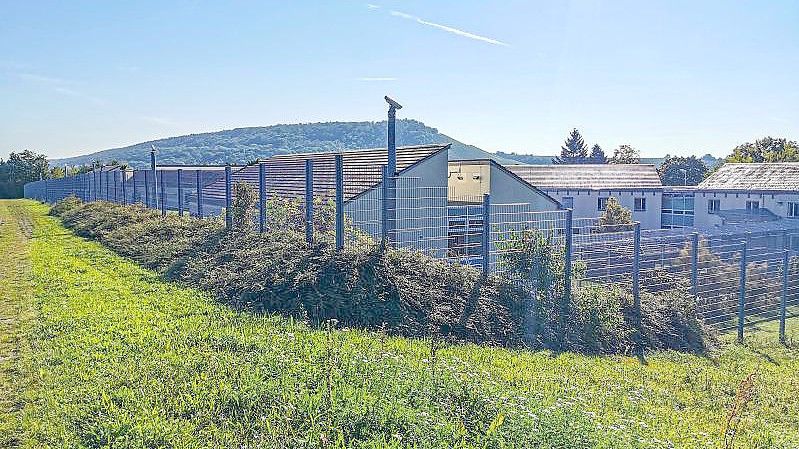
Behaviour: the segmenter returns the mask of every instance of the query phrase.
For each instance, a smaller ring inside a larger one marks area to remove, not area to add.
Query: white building
[[[648,164],[590,164],[556,165],[508,165],[506,169],[560,202],[563,207],[573,209],[573,218],[597,218],[603,213],[608,198],[614,197],[626,208],[632,210],[633,220],[640,222],[643,229],[661,229],[661,210],[663,187],[655,166]]]
[[[731,224],[776,221],[783,219],[799,219],[799,163],[729,163],[724,165],[700,184],[693,190],[694,202],[694,227],[706,229]]]

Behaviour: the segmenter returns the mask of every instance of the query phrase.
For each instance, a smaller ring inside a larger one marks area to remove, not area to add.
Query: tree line
[[[667,154],[663,162],[658,168],[658,172],[664,185],[675,186],[685,185],[692,186],[698,184],[725,163],[795,162],[799,162],[799,146],[797,142],[782,138],[767,137],[736,146],[730,154],[714,167],[710,167],[703,161],[695,156],[673,156]],[[589,151],[588,146],[578,129],[574,128],[565,141],[559,156],[552,159],[552,164],[640,164],[640,152],[629,144],[623,144],[616,148],[613,156],[608,158],[598,143],[593,145]]]

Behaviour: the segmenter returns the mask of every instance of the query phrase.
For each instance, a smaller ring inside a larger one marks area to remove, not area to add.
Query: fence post
[[[564,279],[563,292],[564,290],[563,304],[568,304],[570,299],[571,293],[572,264],[573,252],[573,210],[569,207],[566,211],[565,236],[564,245]]]
[[[133,168],[132,173],[131,179],[132,185],[132,189],[131,204],[135,204],[137,201],[137,195],[136,176],[137,170]]]
[[[49,179],[47,178],[45,178],[45,196],[44,194],[45,201],[46,203],[50,203],[50,198]]]
[[[153,194],[153,208],[158,208],[158,198],[157,200],[158,192],[158,183],[156,170],[157,170],[156,152],[154,146],[151,146],[150,161],[150,168],[152,172]]]
[[[127,197],[126,176],[126,171],[127,170],[123,169],[122,174],[122,183],[121,188],[122,186],[122,203],[123,205],[127,205]]]
[[[698,262],[699,240],[699,235],[696,231],[691,234],[691,293],[695,301],[698,297]]]
[[[118,170],[115,170],[113,175],[114,193],[114,202],[116,203],[120,202],[118,200]]]
[[[258,176],[259,182],[258,181],[259,189],[259,230],[262,234],[265,230],[266,220],[266,174],[266,170],[265,163],[261,162],[259,164],[259,172]]]
[[[482,213],[482,220],[483,224],[481,248],[482,258],[482,272],[483,276],[488,276],[490,269],[490,245],[491,241],[490,234],[491,230],[490,209],[491,205],[490,200],[490,194],[487,193],[483,194]]]
[[[747,245],[745,241],[742,245],[741,253],[740,268],[739,293],[738,314],[737,343],[743,343],[744,337],[745,306],[746,296],[747,264]]]
[[[203,218],[202,195],[203,195],[202,188],[203,188],[201,178],[201,170],[195,170],[196,175],[197,207],[197,215],[199,218]]]
[[[149,175],[150,171],[148,170],[144,170],[144,198],[145,208],[150,208],[151,206],[150,198],[149,179]]]
[[[786,329],[786,316],[787,298],[790,262],[790,251],[784,249],[783,256],[782,284],[780,306],[779,329],[779,339],[780,343],[785,344],[786,342],[786,337],[785,333]]]
[[[381,208],[381,239],[383,247],[389,244],[388,240],[388,186],[389,170],[388,166],[383,166],[382,169],[381,196],[381,200],[380,204]]]
[[[640,293],[640,270],[641,248],[641,231],[640,222],[634,223],[633,256],[632,290],[634,305],[635,320],[636,342],[639,351],[643,349],[642,315]]]
[[[335,156],[335,241],[336,249],[341,250],[344,246],[344,211],[343,190],[344,186],[343,179],[343,157],[340,153]]]
[[[164,177],[164,171],[160,169],[158,177],[159,178],[156,182],[156,187],[160,185],[160,194],[161,212],[161,216],[164,217],[166,216],[166,190],[163,177]]]
[[[106,192],[105,199],[106,201],[110,201],[111,198],[110,193],[110,180],[109,171],[105,171],[105,188]]]
[[[305,161],[305,224],[306,240],[309,245],[313,242],[313,161],[309,159]]]
[[[229,164],[225,166],[225,221],[227,229],[232,229],[232,176],[231,167]]]
[[[183,216],[183,197],[182,174],[182,169],[178,169],[176,174],[177,178],[177,184],[178,206],[178,212],[179,216]]]

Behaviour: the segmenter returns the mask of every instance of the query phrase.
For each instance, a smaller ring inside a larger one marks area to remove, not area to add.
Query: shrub
[[[331,229],[320,223],[314,244],[307,245],[304,234],[302,225],[300,204],[290,201],[270,201],[269,232],[257,233],[251,225],[254,196],[241,191],[232,231],[227,231],[219,220],[167,215],[138,206],[121,206],[105,202],[83,203],[71,199],[58,204],[52,211],[80,235],[99,240],[117,252],[161,273],[171,279],[204,289],[235,306],[258,312],[275,312],[317,324],[335,318],[341,326],[384,330],[391,333],[415,337],[435,336],[447,340],[515,346],[531,343],[539,347],[595,353],[626,353],[634,347],[632,297],[625,289],[581,281],[583,267],[576,263],[571,297],[563,301],[563,253],[544,235],[536,231],[521,231],[500,242],[503,256],[498,261],[505,275],[484,277],[473,267],[450,264],[414,251],[386,248],[376,243],[351,245],[340,251],[333,249]],[[691,302],[685,298],[643,291],[641,298],[644,312],[642,340],[647,347],[698,350],[704,349],[703,334]],[[368,238],[348,229],[362,244]],[[325,204],[320,204],[319,213],[326,214]]]

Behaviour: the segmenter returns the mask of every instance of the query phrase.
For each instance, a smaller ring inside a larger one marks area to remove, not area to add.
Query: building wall
[[[603,197],[614,197],[626,208],[632,211],[633,220],[640,222],[642,229],[661,229],[662,190],[579,190],[545,189],[543,190],[562,204],[564,208],[569,206],[564,198],[573,197],[573,218],[598,218],[603,212],[597,208],[598,198]],[[646,198],[646,211],[634,211],[635,198]]]
[[[531,210],[550,211],[559,209],[559,205],[555,203],[543,193],[494,164],[483,162],[449,162],[449,200],[454,201],[462,201],[469,198],[473,202],[482,201],[482,194],[490,193],[492,204],[508,204],[523,203],[531,205]]]
[[[788,218],[788,202],[799,203],[799,192],[793,193],[744,193],[720,190],[712,192],[699,191],[695,193],[695,215],[694,222],[696,227],[707,228],[722,224],[719,216],[708,212],[708,201],[714,199],[719,200],[719,206],[721,210],[745,210],[747,201],[759,201],[759,207],[767,209],[779,217]]]
[[[402,172],[396,181],[396,232],[393,239],[397,247],[421,250],[434,256],[444,256],[447,248],[447,172],[448,156],[447,151],[443,151],[424,160]],[[382,186],[376,186],[345,205],[345,213],[353,225],[376,238],[382,235],[381,209]]]

